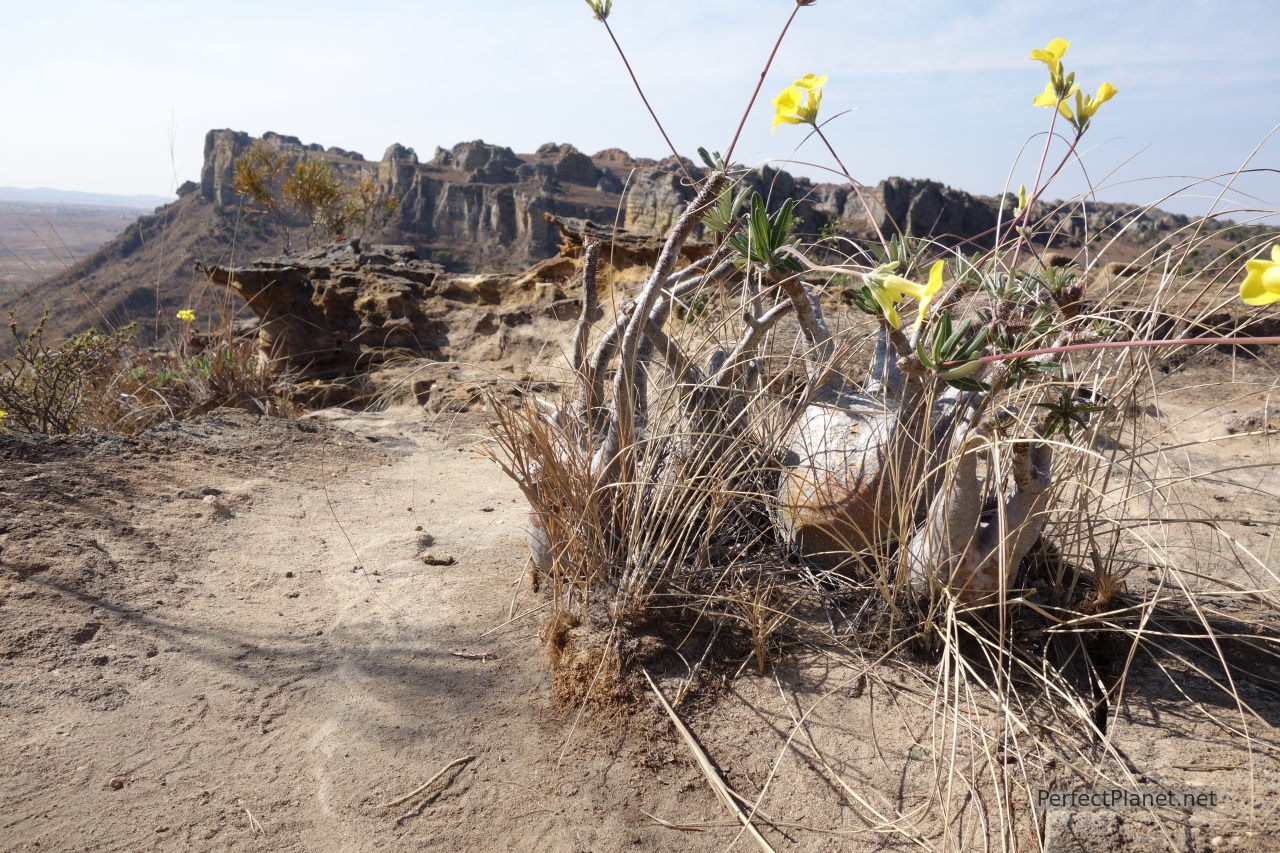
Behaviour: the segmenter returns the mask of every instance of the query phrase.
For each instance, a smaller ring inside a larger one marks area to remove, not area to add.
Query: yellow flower
[[[1062,99],[1058,98],[1056,84],[1051,80],[1046,86],[1043,92],[1036,96],[1033,100],[1033,105],[1044,107],[1056,107],[1063,118],[1069,121],[1074,121],[1072,112],[1065,102],[1065,98],[1075,94],[1079,95],[1078,86],[1073,86]]]
[[[1273,245],[1271,252],[1271,260],[1253,259],[1246,261],[1246,276],[1240,287],[1240,296],[1245,303],[1251,305],[1263,305],[1280,302],[1280,243]]]
[[[0,410],[0,421],[4,420],[8,415],[8,414],[5,410]]]
[[[942,286],[944,261],[940,260],[932,264],[927,285],[920,285],[897,275],[878,273],[869,277],[868,284],[870,292],[880,307],[883,314],[895,329],[901,329],[901,319],[896,309],[896,303],[906,296],[911,296],[919,300],[918,314],[913,329],[918,328],[922,323],[931,300]]]
[[[1045,63],[1051,74],[1059,74],[1061,69],[1061,60],[1071,43],[1061,38],[1055,38],[1043,49],[1030,51],[1030,58]]]
[[[917,318],[913,326],[913,331],[921,326],[925,318],[928,307],[932,299],[942,287],[943,282],[944,260],[938,260],[931,267],[927,284],[918,298],[919,302]]]
[[[1076,112],[1081,122],[1087,122],[1094,115],[1101,104],[1109,100],[1119,91],[1109,82],[1104,82],[1098,89],[1095,95],[1091,97],[1085,97],[1082,92],[1076,90]]]
[[[193,311],[189,309],[183,309],[177,312],[176,317],[179,320],[185,322],[195,322],[196,317]]]
[[[796,80],[773,100],[775,111],[772,127],[774,132],[780,123],[793,124],[807,123],[816,126],[817,117],[822,97],[822,89],[829,78],[810,73]]]

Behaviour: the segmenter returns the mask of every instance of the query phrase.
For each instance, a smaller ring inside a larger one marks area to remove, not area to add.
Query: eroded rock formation
[[[660,248],[658,239],[611,231],[588,221],[550,219],[544,223],[560,240],[560,252],[521,273],[466,274],[448,273],[438,264],[421,259],[414,247],[401,245],[364,245],[357,239],[303,253],[267,258],[245,266],[199,266],[212,282],[231,288],[256,315],[260,354],[275,370],[295,378],[320,379],[352,375],[399,356],[427,357],[436,360],[498,361],[510,347],[512,330],[543,320],[559,322],[577,318],[581,310],[578,274],[585,235],[609,241],[600,272],[602,281],[624,287],[651,265]],[[681,254],[685,263],[708,254],[709,244],[691,242]]]

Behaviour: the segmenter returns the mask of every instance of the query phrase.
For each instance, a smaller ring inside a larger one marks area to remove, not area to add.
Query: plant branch
[[[590,327],[598,307],[597,271],[600,243],[596,240],[588,240],[585,245],[582,272],[582,309],[573,340],[573,358],[572,367],[576,373],[581,373],[585,367]]]
[[[815,123],[814,131],[826,146],[837,164],[841,173],[849,182],[853,188],[864,210],[872,224],[878,238],[887,255],[889,251],[888,243],[881,230],[876,217],[862,191],[860,183],[852,177],[834,148],[822,130]]]

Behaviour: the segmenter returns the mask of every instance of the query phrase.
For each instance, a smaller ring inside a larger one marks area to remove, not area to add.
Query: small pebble
[[[124,787],[125,781],[123,777],[118,776],[110,778],[109,787],[114,790],[119,790]]]
[[[421,559],[424,564],[432,566],[453,566],[456,562],[453,556],[449,555],[443,556],[438,556],[428,550],[421,555]]]
[[[293,571],[286,571],[285,576],[287,578],[292,578],[295,576]]]
[[[480,511],[487,513],[495,511],[494,507],[490,506],[481,507]]]

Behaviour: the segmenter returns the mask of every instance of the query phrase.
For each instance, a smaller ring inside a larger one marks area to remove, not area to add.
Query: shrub
[[[14,340],[14,353],[0,365],[0,407],[6,414],[0,426],[11,431],[47,434],[67,434],[85,430],[97,411],[104,406],[104,391],[124,354],[133,350],[133,326],[106,335],[91,329],[74,335],[54,346],[45,339],[46,314],[30,332],[20,331],[11,311],[9,318],[9,331]]]
[[[105,431],[136,432],[167,418],[189,418],[222,406],[234,406],[279,416],[297,416],[301,410],[276,392],[285,377],[274,376],[260,360],[255,337],[234,334],[227,323],[207,335],[193,335],[194,313],[182,311],[174,341],[169,349],[144,349],[135,345],[132,326],[109,334],[87,329],[55,345],[46,340],[43,320],[30,332],[21,331],[11,317],[9,329],[16,342],[14,354],[0,364],[0,410],[5,412],[0,428],[12,432],[63,434]]]
[[[272,219],[286,237],[286,251],[290,249],[292,229],[300,222],[304,228],[308,244],[315,238],[334,240],[349,236],[363,236],[369,227],[395,211],[397,202],[382,192],[373,176],[365,170],[348,179],[329,161],[316,156],[304,156],[291,163],[281,151],[257,139],[235,162],[233,188],[263,216]]]

